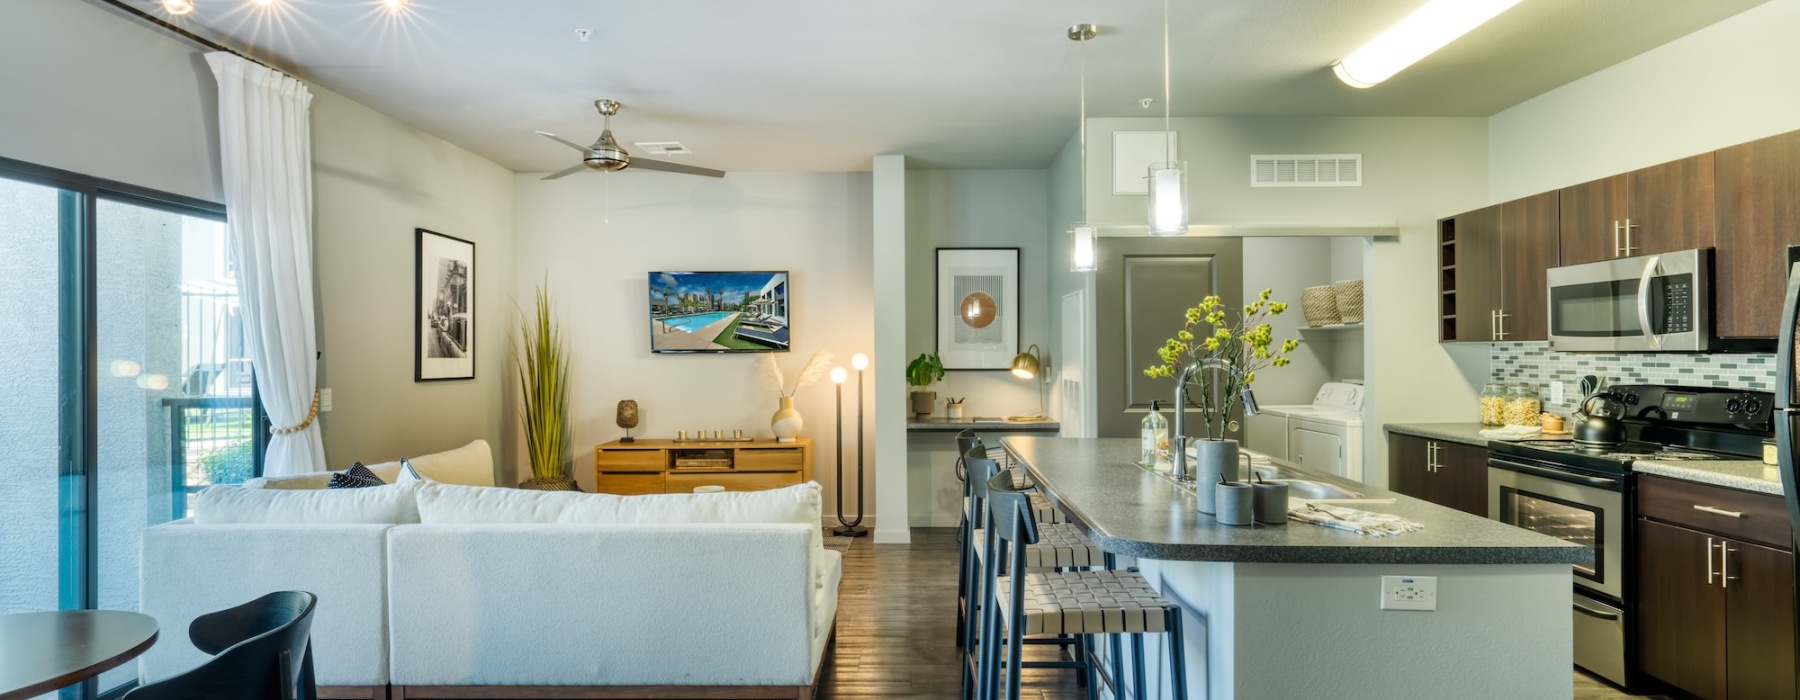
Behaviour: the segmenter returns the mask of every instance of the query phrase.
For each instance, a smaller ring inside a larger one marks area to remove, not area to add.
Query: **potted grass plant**
[[[567,470],[565,459],[569,447],[567,382],[568,362],[560,326],[555,320],[548,291],[541,284],[537,291],[535,317],[521,323],[520,336],[522,347],[517,357],[517,369],[523,396],[522,418],[532,478],[520,483],[520,488],[538,490],[570,491],[579,490]]]

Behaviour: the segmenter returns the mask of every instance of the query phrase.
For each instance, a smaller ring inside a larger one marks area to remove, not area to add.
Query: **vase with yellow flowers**
[[[1260,370],[1290,364],[1289,354],[1299,347],[1298,339],[1274,340],[1270,317],[1284,313],[1288,304],[1271,300],[1272,290],[1264,289],[1232,322],[1222,298],[1211,294],[1184,312],[1184,325],[1158,351],[1160,363],[1144,369],[1145,376],[1177,379],[1175,419],[1171,460],[1179,477],[1192,477],[1201,484],[1201,511],[1210,512],[1211,481],[1230,481],[1238,459],[1237,442],[1224,437],[1235,427],[1231,415],[1241,400],[1253,412],[1254,404],[1250,388]],[[1194,461],[1192,469],[1186,469],[1188,440],[1185,430],[1185,407],[1197,406],[1202,424],[1199,439],[1192,442]]]

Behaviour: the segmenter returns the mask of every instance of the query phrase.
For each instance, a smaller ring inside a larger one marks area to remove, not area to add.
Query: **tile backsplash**
[[[1577,402],[1580,378],[1589,374],[1597,375],[1610,384],[1628,383],[1703,386],[1772,391],[1775,384],[1776,364],[1774,354],[1606,353],[1580,353],[1551,351],[1546,342],[1493,343],[1490,352],[1491,382],[1530,382],[1538,385],[1547,398],[1551,381],[1564,381],[1567,402]]]

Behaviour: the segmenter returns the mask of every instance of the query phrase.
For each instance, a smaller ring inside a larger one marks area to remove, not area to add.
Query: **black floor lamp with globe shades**
[[[868,529],[860,525],[863,519],[863,451],[863,376],[870,360],[864,353],[856,353],[851,361],[858,377],[856,418],[857,446],[856,473],[857,477],[857,507],[855,520],[847,519],[844,513],[844,476],[842,411],[843,385],[849,373],[842,367],[834,367],[830,376],[837,387],[837,507],[840,526],[831,530],[834,535],[846,537],[860,537],[868,534]]]

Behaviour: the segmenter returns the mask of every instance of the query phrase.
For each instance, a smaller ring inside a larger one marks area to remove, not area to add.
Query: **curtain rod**
[[[113,6],[134,16],[141,20],[162,28],[209,49],[226,52],[270,69],[286,73],[280,69],[246,54],[194,33],[184,28],[157,17],[129,4],[123,0],[99,0],[105,4]]]

